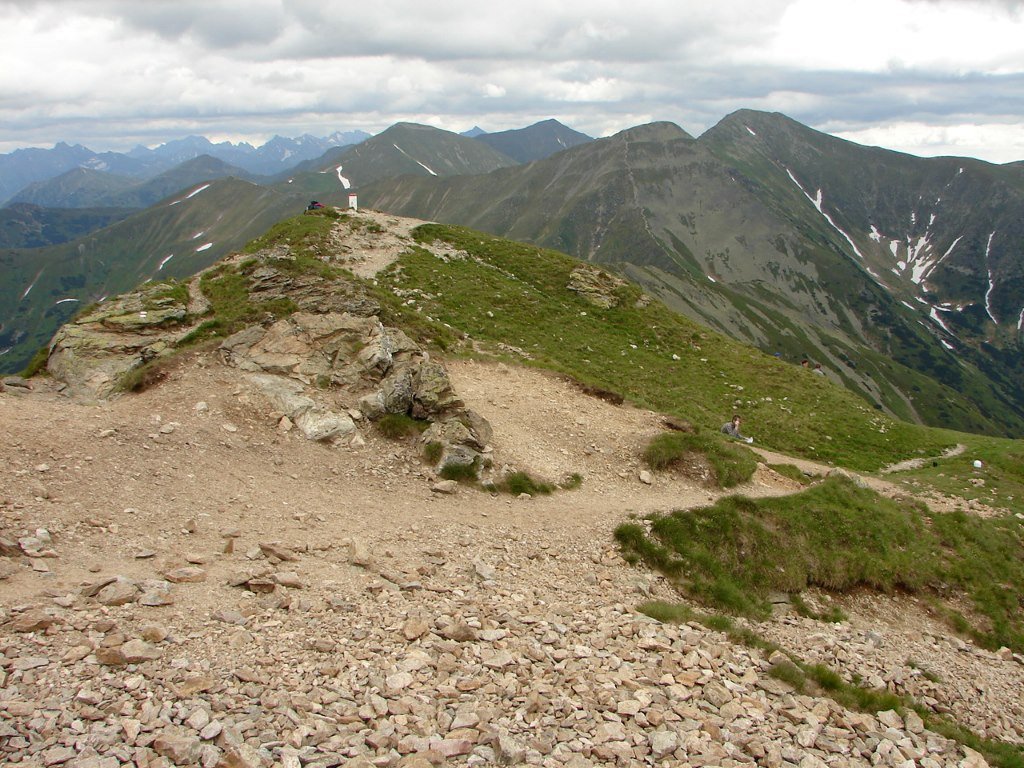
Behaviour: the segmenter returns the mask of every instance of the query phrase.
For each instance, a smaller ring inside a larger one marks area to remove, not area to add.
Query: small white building
[[[357,194],[354,192],[350,192],[348,195],[348,208],[354,211],[358,211],[358,207]]]

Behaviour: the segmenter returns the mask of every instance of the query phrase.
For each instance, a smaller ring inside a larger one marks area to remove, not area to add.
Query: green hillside
[[[697,140],[668,122],[642,126],[568,150],[545,160],[474,177],[383,180],[364,190],[364,202],[382,210],[465,226],[559,250],[623,273],[673,308],[708,326],[790,361],[808,357],[822,364],[830,376],[890,415],[938,426],[1008,435],[1024,433],[1024,388],[1018,373],[1024,364],[1017,342],[972,344],[968,333],[961,340],[944,329],[977,321],[976,304],[959,312],[934,309],[935,297],[910,293],[894,274],[891,286],[879,278],[884,264],[857,257],[842,234],[810,199],[819,188],[809,183],[802,189],[779,159],[785,148],[809,168],[821,153],[810,135],[823,136],[795,123],[778,149],[757,138],[780,120],[768,115],[753,129],[739,118]],[[857,146],[826,136],[827,147],[843,156],[832,165],[851,168],[859,162]],[[848,193],[884,199],[867,174]],[[990,184],[991,205],[1008,202],[1006,216],[1019,209]],[[871,240],[867,224],[857,237],[871,244],[878,259],[890,251]],[[1012,269],[999,284],[1013,291]],[[913,211],[900,209],[909,223]]]
[[[0,250],[0,268],[4,276],[0,289],[0,371],[15,372],[23,368],[39,348],[47,344],[58,327],[90,303],[131,289],[144,281],[190,276],[241,246],[279,220],[305,207],[303,200],[236,179],[224,179],[188,190],[100,231],[54,247]]]

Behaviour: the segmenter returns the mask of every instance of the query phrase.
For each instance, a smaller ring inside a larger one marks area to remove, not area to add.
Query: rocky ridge
[[[545,765],[983,766],[984,758],[893,712],[854,714],[826,698],[798,694],[767,674],[776,661],[697,624],[662,625],[634,611],[642,600],[676,598],[660,577],[626,566],[612,546],[611,531],[628,516],[706,503],[717,494],[678,476],[640,477],[640,447],[663,427],[661,416],[587,396],[566,381],[533,370],[456,361],[444,366],[453,397],[494,429],[486,440],[495,468],[523,468],[551,481],[575,471],[584,478],[580,489],[532,499],[492,495],[456,485],[439,489],[436,468],[424,463],[419,440],[389,441],[369,427],[360,400],[381,386],[360,374],[355,389],[316,387],[317,376],[345,378],[346,365],[298,371],[323,349],[308,329],[331,313],[260,326],[258,340],[185,356],[160,385],[134,396],[83,403],[41,386],[0,391],[0,421],[11,438],[0,447],[0,751],[7,762],[41,766],[308,766]],[[1024,664],[1011,654],[991,654],[953,636],[920,605],[900,597],[844,605],[851,621],[835,626],[784,615],[755,629],[807,658],[915,695],[991,737],[1019,743]],[[353,421],[356,431],[310,440],[265,388],[264,378]],[[269,336],[274,341],[301,338],[307,349],[280,373],[268,371],[250,351]],[[764,470],[742,492],[754,495],[790,492],[790,486]]]

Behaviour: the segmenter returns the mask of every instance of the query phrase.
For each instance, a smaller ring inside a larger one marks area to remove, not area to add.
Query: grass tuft
[[[737,444],[728,443],[716,436],[670,431],[661,434],[652,439],[644,451],[643,460],[654,470],[677,469],[687,474],[700,473],[702,465],[707,464],[713,475],[713,484],[723,488],[730,488],[749,480],[757,467],[757,457],[752,451]]]
[[[525,472],[520,471],[508,474],[499,482],[494,484],[495,490],[514,495],[528,494],[532,496],[551,494],[554,489],[552,485],[537,480]]]
[[[385,438],[396,440],[400,440],[422,434],[431,424],[427,421],[413,418],[405,414],[396,414],[390,413],[383,416],[375,422],[375,426]]]

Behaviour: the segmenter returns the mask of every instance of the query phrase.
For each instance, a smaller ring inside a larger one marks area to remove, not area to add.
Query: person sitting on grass
[[[753,442],[753,438],[741,435],[740,428],[741,418],[738,414],[734,414],[731,421],[725,423],[721,428],[721,432],[735,439],[741,440],[749,444]]]

